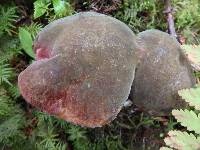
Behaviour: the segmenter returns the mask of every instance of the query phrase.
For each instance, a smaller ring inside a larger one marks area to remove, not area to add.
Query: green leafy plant
[[[59,17],[72,15],[73,11],[72,7],[71,7],[70,3],[63,0],[52,0],[53,4],[53,8],[56,15]]]
[[[6,120],[2,123],[0,125],[0,142],[3,142],[8,144],[9,145],[14,141],[12,141],[13,139],[17,140],[17,138],[24,138],[24,134],[23,133],[20,129],[23,127],[24,121],[24,117],[22,115],[18,114],[15,115]]]
[[[181,46],[183,50],[183,51],[187,57],[191,64],[195,70],[200,71],[200,46],[192,45],[183,45]]]
[[[192,133],[190,134],[186,132],[184,132],[173,130],[175,131],[170,131],[168,134],[169,137],[167,138],[165,138],[165,143],[171,147],[179,150],[198,150],[200,147],[200,138],[198,137],[196,138]],[[163,147],[162,149],[161,147],[161,150],[165,150],[166,148]],[[169,148],[167,148],[167,149],[171,149]]]
[[[16,12],[16,7],[4,7],[0,5],[0,19],[1,17],[0,22],[0,36],[5,32],[6,32],[10,35],[12,34],[11,29],[15,28],[15,26],[11,23],[15,22],[17,17]]]
[[[57,139],[58,135],[59,134],[56,134],[53,127],[52,126],[48,126],[46,130],[45,129],[41,130],[40,131],[38,135],[38,138],[39,136],[42,140],[40,141],[38,146],[41,146],[41,144],[44,148],[49,150],[50,149],[54,150],[59,149],[59,150],[64,149],[67,147],[65,146],[64,145],[60,147],[59,145],[62,144],[59,141],[58,137]]]
[[[10,81],[9,80],[13,77],[14,73],[13,75],[13,69],[8,65],[10,64],[0,64],[0,85],[4,83],[6,83],[10,85],[11,85]]]
[[[90,143],[88,138],[87,137],[86,132],[87,134],[87,131],[77,126],[69,126],[67,130],[64,131],[69,135],[68,139],[73,143],[74,148],[78,150],[79,149],[81,149],[85,150],[89,149],[89,143]]]
[[[26,139],[25,135],[22,129],[25,127],[25,119],[23,111],[21,109],[18,104],[17,105],[10,96],[9,97],[7,92],[4,88],[0,88],[0,130],[0,148],[2,144],[3,146],[2,150],[3,149],[6,149],[7,146],[12,147],[16,149],[19,147],[20,143]]]
[[[178,91],[179,96],[189,104],[189,106],[193,107],[196,109],[194,110],[185,109],[175,110],[177,109],[172,110],[172,114],[175,118],[181,125],[187,129],[187,133],[186,131],[173,130],[169,131],[168,136],[164,140],[167,146],[171,147],[170,148],[162,147],[161,150],[169,149],[172,148],[180,150],[198,150],[200,147],[200,112],[199,114],[200,108],[200,87],[198,84],[196,87],[188,89],[183,89]],[[199,66],[199,61],[200,57],[199,46],[183,45],[182,47],[183,51],[194,66]]]
[[[167,25],[162,24],[160,19],[156,19],[159,17],[162,8],[161,5],[160,1],[156,0],[156,2],[153,0],[147,0],[143,1],[139,0],[134,1],[132,0],[125,0],[122,5],[120,10],[119,10],[115,16],[117,18],[121,20],[127,24],[133,31],[138,32],[142,31],[148,28],[156,28],[158,24],[159,26],[159,28],[163,28]],[[143,14],[145,15],[140,15]]]
[[[13,86],[9,86],[8,90],[10,94],[11,97],[15,100],[20,97],[20,94],[19,89],[17,85],[11,85]]]
[[[21,44],[21,45],[23,49],[30,57],[35,58],[35,55],[32,48],[33,42],[31,35],[28,31],[21,27],[19,29],[19,37]]]
[[[200,31],[199,27],[200,23],[200,15],[199,17],[200,9],[200,4],[198,0],[183,0],[185,1],[179,0],[172,0],[175,12],[174,15],[176,24],[176,28],[178,32],[182,34],[186,39],[186,42],[191,44],[196,43],[194,44],[198,44],[199,35]]]
[[[52,21],[59,18],[66,16],[72,15],[73,11],[73,10],[69,2],[62,0],[53,0],[49,1],[45,0],[36,0],[34,3],[34,19],[36,19],[44,15],[45,14],[49,17],[49,21]],[[54,15],[49,15],[52,14],[53,11],[54,13]],[[54,7],[49,7],[52,6]]]
[[[26,54],[30,56],[33,60],[35,57],[35,53],[33,51],[33,47],[32,49],[33,43],[33,38],[34,40],[38,32],[42,29],[42,25],[38,23],[32,23],[29,25],[27,25],[23,27],[19,27],[19,36],[18,34],[20,41],[21,45]]]
[[[25,25],[24,28],[24,29],[30,33],[32,38],[35,39],[35,38],[38,33],[43,27],[43,25],[39,23],[35,22],[37,23],[34,22],[29,25]]]
[[[42,0],[38,0],[34,2],[34,17],[35,19],[42,16],[43,15],[48,11],[48,6],[51,4],[46,1]]]
[[[9,36],[5,34],[5,35],[0,37],[0,62],[3,63],[7,63],[12,60],[12,59],[20,54],[22,54],[19,42],[19,39],[18,38]]]
[[[185,109],[182,109],[178,110],[173,110],[172,113],[173,115],[176,119],[182,126],[186,127],[188,132],[173,130],[168,133],[168,138],[167,136],[164,140],[167,146],[168,146],[175,149],[182,150],[198,150],[200,147],[200,125],[199,127],[200,121],[200,114],[195,112],[196,111]],[[195,107],[199,112],[200,108],[199,106],[200,102],[200,87],[194,87],[196,88],[186,89],[180,90],[178,93],[185,101],[189,103],[189,105]],[[161,150],[164,150],[164,148],[161,148]],[[187,133],[190,131],[192,133]]]
[[[11,103],[9,97],[5,96],[1,96],[0,99],[0,114],[1,118],[3,118],[9,116],[10,113],[11,115],[10,111],[11,112],[14,107],[13,108],[13,103]]]
[[[187,0],[183,1],[179,0],[173,0],[174,5],[176,12],[175,16],[176,20],[176,25],[178,29],[185,28],[187,26],[189,26],[195,28],[200,23],[200,19],[199,15],[200,9],[199,5],[198,0]]]

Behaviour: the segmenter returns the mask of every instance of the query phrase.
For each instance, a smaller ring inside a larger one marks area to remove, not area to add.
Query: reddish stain
[[[36,49],[36,60],[42,60],[40,59],[50,58],[49,51],[45,48],[40,48]]]

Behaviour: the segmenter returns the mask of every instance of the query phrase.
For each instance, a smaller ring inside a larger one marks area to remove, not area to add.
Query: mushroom
[[[178,90],[185,88],[189,88],[195,84],[195,79],[192,74],[192,70],[187,60],[184,55],[181,51],[180,44],[173,37],[166,33],[156,30],[148,30],[138,34],[137,39],[137,44],[140,49],[137,53],[141,59],[139,64],[136,69],[135,77],[132,88],[131,92],[131,96],[135,104],[139,107],[153,115],[160,116],[165,115],[169,115],[172,109],[177,108],[184,107],[185,103],[178,97]]]
[[[55,21],[46,26],[38,35],[34,43],[34,50],[36,54],[36,60],[22,72],[20,74],[18,78],[18,84],[22,95],[26,101],[43,111],[78,125],[89,127],[99,127],[108,123],[114,119],[121,109],[128,97],[131,89],[131,85],[134,77],[134,73],[137,61],[135,54],[136,48],[136,37],[126,25],[118,20],[102,14],[91,12],[86,12],[84,13],[79,13],[75,15],[63,18]]]

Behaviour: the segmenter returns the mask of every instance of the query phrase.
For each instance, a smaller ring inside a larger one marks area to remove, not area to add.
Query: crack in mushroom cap
[[[90,127],[99,127],[108,123],[113,120],[121,109],[129,94],[134,75],[135,68],[137,61],[135,54],[136,45],[135,42],[135,36],[129,28],[123,23],[118,20],[108,16],[92,12],[87,12],[83,13],[79,13],[75,15],[63,18],[55,21],[46,26],[38,35],[33,46],[37,56],[37,60],[20,73],[18,80],[20,91],[25,100],[41,110],[78,125]]]

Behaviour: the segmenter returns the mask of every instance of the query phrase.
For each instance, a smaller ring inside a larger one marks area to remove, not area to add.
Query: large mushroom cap
[[[18,78],[19,87],[22,95],[26,100],[34,106],[42,110],[65,120],[82,126],[93,127],[101,126],[113,120],[121,109],[129,94],[131,86],[134,76],[134,72],[136,64],[135,51],[136,47],[135,40],[135,36],[129,28],[123,23],[111,17],[93,12],[89,12],[85,13],[79,13],[75,15],[54,21],[45,27],[38,35],[34,43],[34,50],[37,56],[37,60],[21,73]]]
[[[137,44],[141,47],[139,52],[142,59],[136,70],[136,72],[132,90],[131,95],[135,104],[139,107],[151,113],[151,114],[160,116],[164,115],[168,115],[172,109],[182,107],[185,105],[183,101],[181,101],[177,94],[178,90],[185,88],[191,87],[195,83],[195,79],[192,75],[192,71],[185,57],[181,52],[180,46],[176,39],[172,37],[168,34],[157,30],[148,30],[140,33],[137,37]]]

